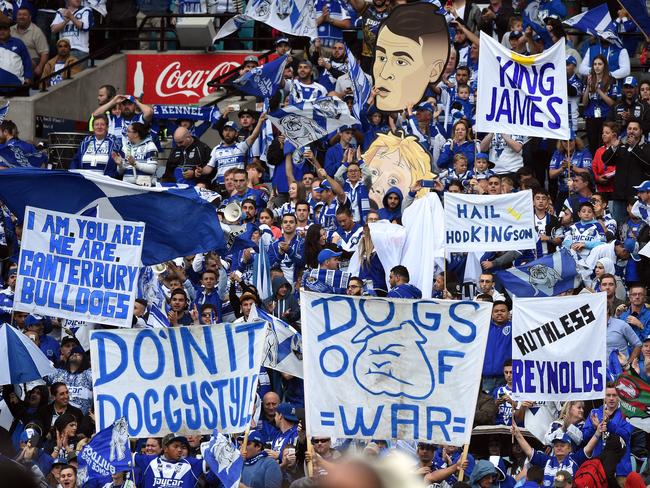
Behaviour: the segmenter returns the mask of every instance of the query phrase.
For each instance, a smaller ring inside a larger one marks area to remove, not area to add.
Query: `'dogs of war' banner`
[[[529,190],[505,195],[480,195],[444,193],[445,213],[446,250],[451,252],[496,251],[529,249],[535,247],[537,236],[534,225],[532,192]]]
[[[216,428],[223,433],[243,432],[250,421],[252,400],[256,390],[267,326],[263,321],[251,323],[153,329],[93,330],[90,338],[97,430],[104,429],[123,416],[127,419],[129,435],[133,437],[159,437],[171,432],[181,434],[210,433]]]
[[[542,401],[557,401],[603,399],[606,381],[606,347],[607,309],[605,293],[585,294],[575,296],[540,298],[515,298],[513,306],[512,356],[513,364],[513,398],[519,400]]]
[[[361,298],[301,292],[301,314],[307,327],[303,327],[303,358],[307,423],[310,435],[371,439],[378,438],[416,439],[459,446],[470,440],[492,306],[487,303],[462,301]]]
[[[476,122],[478,131],[567,140],[570,136],[568,113],[568,101],[565,45],[564,38],[539,55],[525,56],[510,51],[481,31],[481,47],[479,57],[479,68]]]
[[[144,235],[145,223],[108,220],[26,207],[14,302],[15,310],[76,320],[130,327],[135,297]]]

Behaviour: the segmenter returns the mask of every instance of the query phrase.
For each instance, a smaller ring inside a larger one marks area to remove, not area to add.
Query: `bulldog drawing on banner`
[[[415,105],[423,99],[428,86],[439,82],[442,76],[449,57],[450,47],[450,37],[447,23],[444,16],[438,13],[437,7],[428,3],[411,3],[397,6],[382,23],[379,29],[375,49],[373,71],[374,85],[378,92],[375,103],[378,110],[385,112],[403,111],[410,103]]]

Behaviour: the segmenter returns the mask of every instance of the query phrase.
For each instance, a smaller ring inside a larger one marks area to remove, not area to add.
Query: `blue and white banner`
[[[236,488],[239,486],[241,475],[243,469],[244,461],[239,451],[227,437],[220,433],[215,429],[210,441],[201,444],[201,451],[202,455],[210,469],[219,479],[225,488]]]
[[[352,126],[358,122],[350,115],[348,105],[337,97],[327,96],[311,102],[303,102],[288,106],[278,110],[269,115],[269,119],[286,137],[295,147],[299,149],[310,143],[336,132],[341,126]]]
[[[142,187],[90,172],[77,171],[73,172],[64,171],[8,169],[0,172],[0,198],[21,221],[27,205],[60,212],[96,216],[101,218],[146,223],[141,262],[145,265],[153,265],[177,258],[225,248],[225,239],[214,207],[200,197],[193,187]]]
[[[304,323],[310,325],[303,328],[306,425],[309,429],[308,435],[334,437],[374,439],[413,439],[435,443],[461,446],[470,440],[489,327],[492,305],[486,302],[365,298],[301,292],[301,310]]]
[[[27,207],[25,213],[14,301],[14,310],[68,319],[88,321],[122,327],[130,327],[138,284],[138,275],[145,230],[145,224],[87,217]]]
[[[120,418],[112,425],[98,432],[83,448],[78,455],[78,477],[81,484],[93,479],[108,477],[116,473],[131,470],[131,454],[129,442],[128,425],[125,418]]]
[[[476,121],[477,131],[482,132],[489,132],[567,140],[570,136],[568,113],[568,104],[565,43],[563,39],[538,55],[525,56],[512,52],[483,32],[481,32],[481,48],[479,56],[479,70]]]
[[[446,252],[457,252],[522,250],[535,248],[537,233],[535,229],[531,190],[502,195],[481,195],[444,193],[446,248]]]
[[[245,23],[251,20],[259,21],[284,33],[300,37],[308,37],[312,39],[318,38],[316,22],[317,15],[313,0],[280,0],[276,1],[264,0],[251,0],[247,5],[245,12],[228,20],[217,33],[214,39],[215,41],[236,32]]]
[[[217,105],[211,106],[171,105],[153,105],[154,115],[154,119],[184,119],[198,121],[207,121],[212,124],[213,124],[219,121],[222,115]]]
[[[249,320],[255,320],[259,319],[267,321],[270,326],[265,343],[263,366],[272,369],[289,374],[296,377],[303,378],[303,362],[302,339],[301,334],[288,324],[280,319],[267,313],[253,305],[250,313]]]
[[[552,254],[545,256],[522,266],[514,267],[496,273],[496,278],[511,296],[522,297],[546,297],[555,296],[577,287],[581,280],[576,267],[576,262],[567,250],[562,249]]]
[[[349,76],[351,81],[354,100],[352,114],[357,121],[361,122],[361,115],[364,105],[367,101],[371,93],[372,87],[372,82],[366,74],[361,68],[357,60],[349,49],[347,49],[347,57],[349,68]]]
[[[254,68],[233,82],[233,86],[244,93],[261,98],[270,98],[276,93],[281,81],[283,77],[284,68],[288,58],[287,53],[277,59],[263,65],[264,66]]]
[[[557,401],[603,399],[605,393],[607,360],[606,353],[607,307],[606,293],[583,293],[575,296],[540,298],[516,298],[513,303],[512,335],[513,399],[524,401]]]
[[[25,383],[43,378],[44,376],[57,373],[51,362],[34,342],[19,330],[8,324],[0,324],[0,384],[4,385]],[[10,409],[5,409],[3,413],[7,413]],[[0,420],[4,416],[0,414]],[[2,403],[0,394],[0,405]]]
[[[587,33],[607,41],[621,48],[624,46],[618,35],[616,26],[612,19],[606,2],[577,15],[563,21],[563,23],[579,31]]]
[[[90,336],[95,413],[98,430],[102,429],[122,417],[127,419],[129,435],[133,437],[159,437],[171,432],[179,434],[207,434],[216,429],[223,433],[242,433],[251,420],[251,403],[255,395],[268,326],[261,322],[157,329],[93,330]]]

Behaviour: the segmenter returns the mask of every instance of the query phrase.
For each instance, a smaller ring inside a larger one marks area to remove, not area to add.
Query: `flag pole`
[[[469,451],[469,443],[465,443],[463,447],[463,451],[460,460],[461,470],[457,477],[458,481],[462,482],[464,478],[465,472],[464,468],[462,466],[465,462],[467,459]]]
[[[309,478],[313,477],[313,447],[310,436],[306,436],[307,446],[307,450],[310,454],[310,458],[307,462],[307,474]]]

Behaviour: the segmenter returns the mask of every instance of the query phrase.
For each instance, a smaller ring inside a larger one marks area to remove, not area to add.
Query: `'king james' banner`
[[[532,192],[528,190],[502,195],[481,195],[444,193],[446,248],[448,252],[498,251],[530,249],[535,248],[537,236],[534,225]]]
[[[224,434],[243,432],[250,423],[253,397],[256,392],[259,372],[262,362],[267,326],[263,321],[250,323],[154,329],[93,330],[90,339],[97,430],[103,429],[122,417],[126,417],[129,435],[133,437],[160,437],[171,432],[178,434],[207,434],[216,429]]]
[[[26,207],[14,303],[15,310],[38,314],[125,327],[131,327],[145,227],[144,223],[110,220]]]
[[[574,296],[541,298],[515,298],[513,308],[512,354],[513,366],[513,400],[556,401],[602,399],[605,391],[606,377],[606,344],[607,314],[606,293],[584,294]]]
[[[470,439],[488,332],[492,305],[487,303],[463,301],[364,298],[301,292],[301,311],[304,322],[310,326],[303,329],[305,400],[309,435],[373,439],[414,439],[458,446],[468,443]]]
[[[565,43],[563,38],[549,49],[537,55],[525,56],[510,51],[481,31],[481,47],[479,57],[479,68],[476,122],[478,131],[510,134],[566,140],[570,138],[567,85]]]

